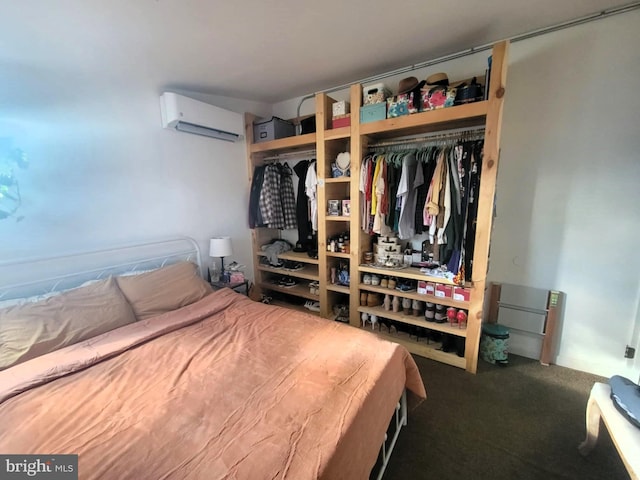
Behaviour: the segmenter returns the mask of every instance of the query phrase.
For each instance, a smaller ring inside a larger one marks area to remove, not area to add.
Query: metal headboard
[[[132,245],[126,245],[86,252],[66,254],[54,257],[25,259],[0,263],[0,300],[26,297],[64,290],[78,286],[87,281],[102,279],[109,276],[154,269],[182,261],[192,261],[202,271],[200,251],[196,241],[188,237],[181,237]]]

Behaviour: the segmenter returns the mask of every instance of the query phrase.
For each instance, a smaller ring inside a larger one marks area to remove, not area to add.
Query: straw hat
[[[425,81],[420,81],[415,77],[409,77],[402,79],[399,83],[398,92],[398,96],[403,94],[408,93],[423,86],[424,86]]]
[[[448,77],[446,73],[435,73],[437,74],[430,75],[426,80],[426,84],[430,86],[434,86],[438,85],[443,86],[448,86],[449,82]]]

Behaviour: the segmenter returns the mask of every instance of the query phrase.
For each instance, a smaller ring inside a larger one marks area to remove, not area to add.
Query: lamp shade
[[[230,237],[215,237],[210,239],[210,246],[209,257],[224,257],[232,255],[232,245]]]

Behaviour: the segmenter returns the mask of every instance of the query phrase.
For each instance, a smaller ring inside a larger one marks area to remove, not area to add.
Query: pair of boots
[[[363,306],[373,307],[378,306],[382,304],[379,294],[368,292],[361,292],[360,297],[360,305]]]

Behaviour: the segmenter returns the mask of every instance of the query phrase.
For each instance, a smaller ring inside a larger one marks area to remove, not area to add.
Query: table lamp
[[[232,245],[230,237],[215,237],[210,239],[210,246],[209,257],[221,257],[221,274],[224,275],[224,257],[232,255]]]

